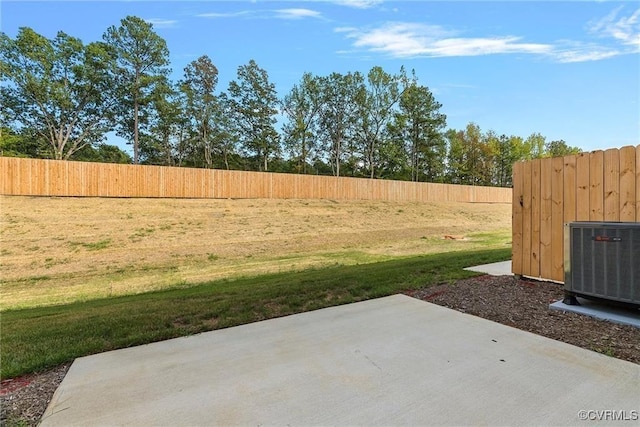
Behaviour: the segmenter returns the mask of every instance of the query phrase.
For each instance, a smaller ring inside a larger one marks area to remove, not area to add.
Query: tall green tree
[[[323,139],[323,150],[331,165],[334,176],[341,176],[341,164],[353,153],[353,143],[358,107],[356,100],[356,96],[361,89],[365,78],[359,72],[343,74],[335,72],[326,77],[319,79],[322,105],[318,121],[320,135]]]
[[[19,132],[9,127],[0,127],[0,156],[11,157],[38,158],[51,158],[50,144],[37,135],[29,132],[29,129],[23,128]]]
[[[238,153],[237,142],[239,138],[239,131],[234,120],[234,107],[227,94],[223,92],[217,96],[212,118],[213,127],[212,128],[212,143],[215,148],[215,153],[219,166],[229,170],[231,167],[231,162],[237,163]]]
[[[321,86],[319,78],[314,76],[310,73],[304,73],[300,82],[294,86],[282,101],[282,108],[288,120],[283,127],[283,134],[284,144],[295,163],[295,170],[299,173],[307,174],[309,163],[317,158],[318,142],[318,120],[322,106],[321,95]]]
[[[445,133],[445,138],[447,142],[446,180],[446,182],[454,184],[462,184],[467,182],[468,178],[468,172],[466,168],[464,140],[464,131],[452,129],[448,129]]]
[[[508,136],[504,134],[498,136],[490,130],[485,138],[493,155],[494,160],[493,173],[494,177],[491,184],[502,187],[510,187],[512,184],[512,167],[514,163],[525,158],[527,154],[526,147],[522,138],[515,136]]]
[[[562,157],[568,155],[574,155],[582,152],[581,148],[569,146],[564,140],[555,140],[545,144],[545,148],[546,154],[550,157]]]
[[[545,137],[539,133],[534,133],[526,138],[525,142],[528,151],[527,160],[534,159],[542,158],[546,157],[545,144],[546,146],[546,137]]]
[[[244,163],[238,153],[238,146],[239,134],[236,121],[234,108],[227,94],[223,92],[216,96],[215,102],[212,106],[208,132],[205,146],[201,141],[201,135],[191,121],[188,129],[190,136],[182,147],[184,153],[181,157],[187,165],[199,167],[211,168],[240,169]]]
[[[391,127],[395,135],[403,141],[409,162],[412,181],[441,181],[444,177],[446,150],[446,144],[443,133],[446,125],[446,116],[440,112],[441,105],[427,87],[419,85],[414,81],[403,91],[399,105],[400,109],[396,114]]]
[[[370,178],[376,177],[376,168],[382,161],[381,157],[383,153],[389,154],[390,150],[384,150],[384,145],[389,142],[387,131],[394,114],[394,109],[399,102],[403,91],[402,83],[407,84],[407,79],[403,68],[398,75],[392,75],[386,72],[381,67],[376,66],[369,71],[365,85],[357,91],[355,99],[358,107],[355,137],[355,143],[359,148],[362,157],[363,167]]]
[[[274,126],[277,120],[279,102],[274,84],[269,81],[268,74],[264,69],[260,68],[254,60],[250,60],[248,64],[239,67],[237,73],[237,81],[230,81],[228,89],[240,140],[246,153],[257,160],[258,170],[267,171],[270,159],[279,155],[281,151],[280,142],[280,136]]]
[[[493,173],[494,161],[493,153],[487,137],[476,123],[469,123],[464,130],[460,131],[449,130],[446,134],[449,143],[448,162],[448,181],[455,184],[480,185],[491,185]]]
[[[165,40],[156,33],[151,24],[138,17],[128,16],[120,21],[119,27],[113,26],[109,27],[103,37],[104,41],[113,49],[117,63],[117,85],[121,99],[119,135],[128,139],[133,143],[134,153],[134,163],[139,163],[139,146],[140,124],[149,114],[145,109],[151,105],[150,95],[155,85],[163,81],[163,77],[169,73],[169,52]]]
[[[76,152],[71,156],[70,160],[92,162],[127,164],[132,164],[132,159],[128,154],[115,145],[105,144],[99,144],[95,147],[89,145]]]
[[[169,80],[165,79],[156,85],[150,95],[150,113],[147,125],[140,133],[140,162],[148,164],[155,164],[172,166],[179,163],[178,151],[188,137],[189,127],[189,122],[186,116],[184,102],[182,95]]]
[[[3,84],[0,88],[0,102],[2,106],[3,121],[17,123],[19,127],[48,142],[52,157],[56,159],[68,159],[76,152],[86,146],[96,144],[103,140],[106,133],[113,125],[113,112],[116,100],[112,90],[114,65],[107,46],[102,43],[83,44],[81,40],[59,31],[54,39],[48,39],[29,28],[23,26],[14,40],[3,33],[0,34],[0,77]]]
[[[218,71],[209,58],[205,55],[190,63],[184,68],[184,78],[180,83],[181,91],[185,94],[186,106],[186,113],[190,122],[192,138],[190,143],[195,143],[196,151],[203,157],[205,167],[211,168],[213,163],[213,149],[211,145],[211,135],[212,117],[216,101],[214,92],[218,81]]]
[[[181,89],[186,97],[186,112],[192,124],[198,148],[203,154],[206,168],[212,168],[216,151],[214,129],[214,117],[219,107],[215,92],[218,80],[218,70],[208,56],[204,55],[188,64],[184,71],[184,80],[180,83]]]
[[[466,161],[467,165],[466,169],[469,173],[469,180],[468,184],[475,185],[485,185],[490,179],[491,173],[490,169],[491,163],[486,161],[484,154],[485,151],[483,146],[486,142],[480,127],[474,123],[469,123],[466,128],[464,134],[464,146],[466,154]]]

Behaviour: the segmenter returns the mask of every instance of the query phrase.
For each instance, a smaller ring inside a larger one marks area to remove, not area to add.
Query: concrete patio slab
[[[639,412],[640,366],[402,295],[341,306],[76,359],[43,416],[42,426],[92,426],[107,425],[164,426],[264,425],[510,425],[563,425],[600,424],[620,424],[619,418],[633,419]]]
[[[512,269],[512,261],[506,261],[488,264],[470,267],[464,269],[464,270],[478,272],[496,276],[509,275],[513,276]]]

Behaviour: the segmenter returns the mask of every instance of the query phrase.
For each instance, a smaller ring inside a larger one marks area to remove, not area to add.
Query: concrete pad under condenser
[[[609,410],[630,418],[637,414],[640,366],[402,295],[388,297],[340,306],[76,359],[44,414],[41,426],[71,426],[132,425],[137,426],[322,425],[580,425],[594,411]]]
[[[561,300],[550,304],[550,309],[577,313],[603,320],[611,321],[615,323],[634,326],[640,329],[640,310],[635,310],[628,308],[615,307],[596,300],[590,300],[578,297],[577,299],[580,305],[570,305],[566,304]]]
[[[464,269],[464,270],[477,272],[491,275],[496,276],[508,275],[512,276],[512,261],[506,261],[488,264],[470,267]]]

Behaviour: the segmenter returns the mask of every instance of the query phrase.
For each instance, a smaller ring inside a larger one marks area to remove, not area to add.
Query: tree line
[[[224,92],[218,89],[218,69],[206,54],[186,65],[182,78],[171,82],[167,42],[154,31],[151,23],[130,15],[106,30],[101,41],[86,43],[61,31],[51,40],[24,26],[13,39],[0,32],[0,155],[92,161],[301,173],[482,185],[511,186],[511,165],[518,160],[578,153],[562,140],[549,142],[537,132],[526,138],[483,131],[473,122],[461,130],[447,129],[446,117],[431,91],[403,68],[393,75],[375,65],[366,75],[360,72],[336,73],[321,77],[307,72],[281,99],[267,73],[253,60],[238,67],[236,77]],[[133,146],[133,158],[118,148],[104,143],[107,133],[115,132]]]

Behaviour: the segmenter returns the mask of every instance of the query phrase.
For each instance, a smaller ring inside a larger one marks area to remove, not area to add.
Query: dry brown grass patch
[[[446,250],[473,249],[487,241],[442,241],[444,235],[467,235],[475,233],[500,233],[505,237],[510,229],[511,209],[509,204],[426,203],[405,202],[253,199],[247,200],[70,198],[2,196],[0,224],[0,273],[3,283],[3,308],[39,305],[142,292],[195,283],[219,278],[300,269],[338,263],[359,263]]]

